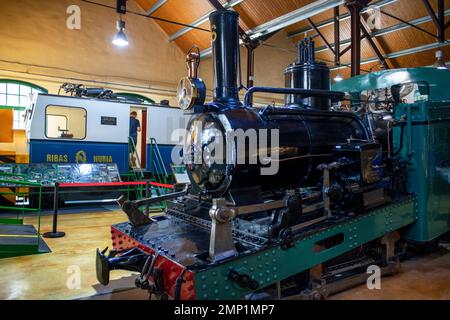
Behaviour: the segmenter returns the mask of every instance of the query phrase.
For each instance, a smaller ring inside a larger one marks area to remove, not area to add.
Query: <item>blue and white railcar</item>
[[[185,129],[189,118],[179,109],[166,106],[120,102],[108,100],[44,94],[37,94],[27,114],[27,139],[29,143],[29,149],[30,163],[116,163],[121,174],[129,171],[129,149],[128,142],[130,121],[129,117],[131,111],[137,111],[141,124],[142,130],[139,135],[137,148],[142,168],[149,170],[153,167],[149,162],[154,159],[150,154],[153,141],[156,141],[166,169],[170,171],[171,153],[177,141],[172,139],[172,132],[177,129]]]

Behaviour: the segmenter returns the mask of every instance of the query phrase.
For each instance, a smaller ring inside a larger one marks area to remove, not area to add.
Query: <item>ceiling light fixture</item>
[[[437,50],[435,54],[436,58],[436,62],[432,65],[436,68],[439,69],[447,69],[447,66],[444,59],[444,55],[442,50]]]
[[[117,23],[117,28],[118,32],[117,33],[114,37],[112,41],[113,44],[120,47],[124,47],[128,45],[128,39],[124,31],[125,29],[125,22],[120,18],[119,22],[118,20]]]
[[[334,77],[334,81],[337,82],[339,82],[343,80],[343,77],[339,74],[338,74]]]

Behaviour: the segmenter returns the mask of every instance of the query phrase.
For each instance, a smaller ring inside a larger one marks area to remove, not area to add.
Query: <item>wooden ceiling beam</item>
[[[407,23],[401,23],[388,27],[371,32],[370,35],[374,38],[380,37],[388,34],[409,28],[417,25],[426,23],[431,22],[431,18],[427,15],[427,16],[412,20]],[[327,51],[328,49],[325,45],[320,47],[316,47],[315,53]],[[347,39],[340,41],[340,46],[348,45],[350,43],[350,39]],[[447,9],[444,13],[446,17],[450,15],[450,9]],[[349,48],[347,47],[343,52],[346,53]],[[336,43],[331,44],[334,48],[336,45]],[[340,55],[342,55],[342,51]]]
[[[192,28],[188,27],[184,27],[169,36],[169,41],[173,41],[177,39],[187,33],[188,33],[193,30]],[[205,14],[196,20],[190,23],[189,25],[196,27],[197,27],[203,24],[208,21],[209,15],[213,12],[211,11],[210,11]],[[231,0],[222,5],[227,9],[229,9],[243,2],[245,0]]]
[[[298,30],[288,33],[287,37],[292,38],[305,33],[313,31],[313,29],[310,25],[309,27],[302,28]],[[399,0],[382,0],[375,2],[370,6],[375,6],[379,8],[383,7],[384,6],[392,4],[398,1]],[[319,29],[323,28],[330,25],[334,24],[334,18],[332,18],[316,23],[316,27]],[[347,12],[339,16],[339,21],[341,22],[350,19],[350,14]],[[362,10],[362,13],[364,13],[368,10],[367,8]]]
[[[158,0],[157,2],[146,11],[146,15],[149,16],[153,14],[155,12],[165,4],[166,4],[168,0]]]
[[[390,53],[385,55],[385,59],[393,59],[408,55],[415,54],[428,51],[438,49],[450,45],[450,39],[448,39],[443,43],[436,42],[416,47]],[[361,61],[361,65],[369,64],[378,61],[378,57],[370,57],[372,58],[365,59]],[[348,67],[344,65],[340,65],[342,66],[336,66],[329,69],[332,71],[342,69]]]
[[[247,33],[251,40],[256,40],[264,36],[285,28],[300,21],[304,20],[315,15],[343,4],[345,0],[318,0],[288,13],[273,19],[258,26],[252,29],[247,31]],[[211,55],[211,48],[207,48],[201,52],[201,56],[204,57]]]

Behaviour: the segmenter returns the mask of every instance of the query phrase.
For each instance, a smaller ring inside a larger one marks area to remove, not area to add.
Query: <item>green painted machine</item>
[[[396,105],[392,113],[392,127],[393,149],[401,149],[399,155],[408,167],[407,175],[408,191],[418,195],[418,221],[403,231],[404,238],[420,242],[426,242],[434,240],[443,234],[450,230],[450,83],[450,73],[449,69],[425,68],[413,68],[382,71],[352,78],[334,85],[333,89],[349,93],[353,98],[360,99],[360,94],[369,92],[381,95],[384,101],[387,92],[398,90],[403,102]],[[394,99],[391,92],[387,96],[393,103]]]
[[[210,15],[215,79],[214,98],[211,103],[194,105],[184,148],[184,163],[191,185],[179,186],[174,193],[133,201],[119,201],[129,221],[111,226],[113,250],[97,250],[96,267],[98,282],[108,286],[110,270],[121,269],[139,272],[135,285],[161,299],[319,299],[366,281],[368,270],[379,269],[381,275],[393,274],[398,270],[401,257],[411,244],[433,243],[450,230],[450,90],[450,71],[427,68],[390,70],[368,74],[340,82],[331,91],[328,67],[314,59],[314,40],[307,38],[299,44],[298,60],[285,70],[287,88],[253,87],[246,92],[243,103],[239,101],[237,81],[239,51],[237,13],[223,10]],[[253,92],[285,94],[285,105],[256,107],[252,102]],[[141,207],[167,200],[166,214],[151,218],[142,213]],[[240,147],[236,131],[260,129],[256,147],[246,140]],[[267,155],[253,163],[237,161],[254,154]],[[279,169],[271,174],[263,174],[264,169],[276,163]],[[180,88],[182,99],[196,99]],[[218,146],[230,148],[221,153]],[[218,152],[223,158],[213,158]]]

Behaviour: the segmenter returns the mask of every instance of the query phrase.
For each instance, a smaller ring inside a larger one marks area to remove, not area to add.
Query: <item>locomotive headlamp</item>
[[[192,108],[195,104],[201,105],[204,103],[206,96],[206,88],[204,82],[198,78],[198,67],[200,63],[200,51],[198,47],[194,46],[190,48],[190,49],[186,57],[186,63],[188,71],[188,76],[181,79],[178,86],[177,91],[177,100],[179,107],[183,110],[188,110]]]
[[[193,80],[187,77],[183,77],[180,81],[178,85],[177,92],[177,98],[178,106],[183,110],[187,110],[193,107],[194,104],[198,95],[198,91]]]
[[[200,114],[193,122],[188,125],[189,133],[186,138],[184,148],[185,162],[188,168],[188,174],[190,177],[201,190],[215,190],[225,183],[227,162],[225,147],[225,135],[220,121]]]

